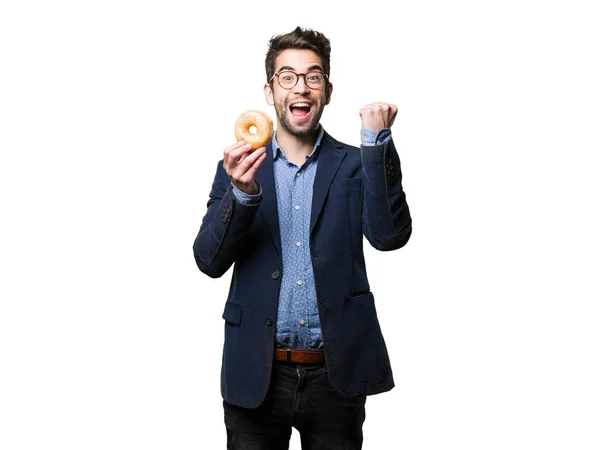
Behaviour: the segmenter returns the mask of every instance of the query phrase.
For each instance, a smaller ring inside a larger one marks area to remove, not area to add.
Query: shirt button
[[[302,280],[298,280],[297,283],[298,285],[302,285],[303,283],[303,281]]]
[[[276,270],[277,271],[272,272],[272,274],[271,275],[274,280],[277,280],[280,276],[280,272]]]
[[[296,246],[299,247],[301,246],[301,242],[296,242]]]
[[[301,320],[300,323],[300,325],[304,326],[305,324],[305,320]]]
[[[295,207],[296,210],[299,210],[300,208],[299,204],[298,206],[297,204]]]
[[[271,326],[273,323],[273,319],[269,316],[267,316],[265,320],[265,324],[268,326]]]
[[[299,173],[298,171],[296,174],[296,177],[300,177],[301,175],[300,171]]]

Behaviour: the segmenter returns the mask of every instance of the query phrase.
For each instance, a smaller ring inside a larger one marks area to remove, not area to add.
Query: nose
[[[308,87],[305,82],[305,76],[307,75],[298,75],[298,80],[294,88],[294,92],[297,93],[305,93],[311,90]]]

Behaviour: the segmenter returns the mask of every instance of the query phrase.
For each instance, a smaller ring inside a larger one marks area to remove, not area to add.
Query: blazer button
[[[273,321],[271,317],[269,316],[267,316],[265,320],[265,324],[268,326],[271,326],[273,323]]]
[[[279,279],[280,275],[280,272],[276,270],[277,271],[274,271],[271,275],[274,280],[275,280]]]

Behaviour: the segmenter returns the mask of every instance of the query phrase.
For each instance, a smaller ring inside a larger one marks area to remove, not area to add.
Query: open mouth
[[[297,102],[290,105],[289,109],[291,113],[295,118],[300,120],[305,119],[308,117],[312,109],[312,104],[307,102]]]

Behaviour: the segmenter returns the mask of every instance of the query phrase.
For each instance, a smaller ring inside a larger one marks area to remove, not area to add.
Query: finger
[[[266,154],[266,149],[267,148],[263,147],[256,150],[249,154],[240,162],[236,164],[230,168],[230,177],[237,181],[244,183],[252,182],[252,177],[249,178],[245,175],[259,157],[260,158],[263,154]]]
[[[255,162],[258,159],[264,154],[266,154],[266,149],[265,147],[261,147],[247,155],[245,158],[243,162],[243,166],[248,168],[252,166]]]
[[[371,116],[380,115],[383,113],[385,105],[373,103],[372,104],[366,105],[361,111],[361,117],[366,116],[364,115]]]
[[[243,182],[249,183],[253,180],[256,172],[262,163],[266,158],[267,154],[266,152],[262,152],[264,153],[260,154],[248,169],[242,178]]]
[[[396,105],[385,102],[374,102],[367,105],[365,105],[364,109],[370,109],[388,111],[392,110],[397,110],[397,109]]]
[[[243,144],[241,145],[235,145],[230,147],[225,151],[224,160],[224,165],[226,160],[226,165],[229,167],[235,167],[239,163],[242,158],[241,157],[252,149],[252,144]]]
[[[374,113],[374,108],[370,106],[365,106],[367,107],[362,108],[359,113],[361,118],[369,117],[373,115]]]
[[[266,153],[266,147],[262,147],[246,155],[245,156],[242,161],[239,162],[236,167],[236,173],[241,179],[245,174],[255,162],[256,160]]]
[[[225,148],[224,153],[225,154],[230,154],[230,153],[243,147],[251,144],[246,144],[245,141],[241,140],[243,141],[239,141]]]
[[[224,153],[230,153],[234,150],[244,146],[246,144],[245,141],[241,140],[225,148]]]
[[[394,106],[393,104],[386,102],[374,102],[366,106],[377,106],[386,107],[390,107]]]
[[[246,143],[242,140],[235,143],[225,148],[224,152],[223,153],[223,158],[224,166],[227,167],[229,162],[229,156],[232,151],[244,145]]]
[[[360,110],[360,118],[364,120],[369,119],[375,118],[377,116],[381,116],[381,111],[377,109],[377,107],[372,106],[368,106]]]
[[[390,125],[389,124],[390,128],[395,119],[398,112],[398,109],[396,105],[390,104],[389,106],[390,108],[388,113],[389,115],[389,119]]]
[[[246,156],[252,152],[252,145],[250,144],[245,144],[244,146],[232,150],[229,155],[230,162],[234,164],[239,164]]]

